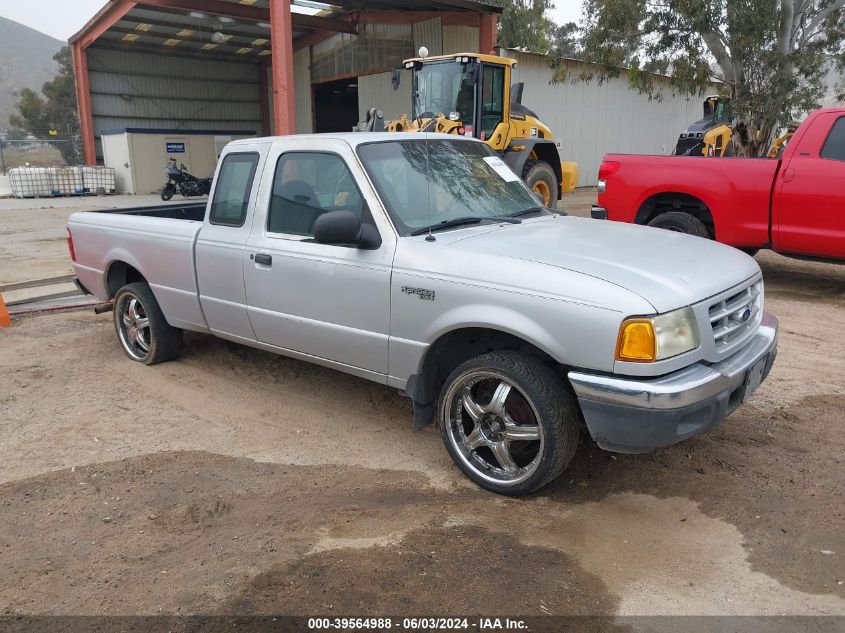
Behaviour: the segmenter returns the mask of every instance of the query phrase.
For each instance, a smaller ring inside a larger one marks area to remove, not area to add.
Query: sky
[[[106,4],[106,0],[0,0],[0,16],[11,19],[64,41],[79,30],[100,8]],[[550,13],[550,18],[559,23],[580,20],[580,0],[557,0],[555,9]]]

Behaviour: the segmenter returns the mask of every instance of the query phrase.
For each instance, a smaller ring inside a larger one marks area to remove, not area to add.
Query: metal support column
[[[86,52],[81,42],[75,42],[72,49],[77,99],[83,150],[83,160],[85,165],[96,165],[96,150],[93,123],[90,88]]]
[[[481,14],[479,37],[479,52],[483,54],[495,54],[498,16],[492,13]]]
[[[274,105],[275,134],[280,135],[292,134],[296,133],[294,91],[295,87],[293,57],[293,42],[291,9],[290,0],[270,0],[270,14],[272,57],[272,82]]]

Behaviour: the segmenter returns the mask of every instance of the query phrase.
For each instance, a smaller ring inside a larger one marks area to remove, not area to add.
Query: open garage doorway
[[[337,81],[333,81],[314,85],[314,101],[315,121],[314,128],[316,133],[331,132],[345,132],[352,131],[353,127],[357,125],[359,116],[358,103],[358,88],[357,79],[353,77]]]

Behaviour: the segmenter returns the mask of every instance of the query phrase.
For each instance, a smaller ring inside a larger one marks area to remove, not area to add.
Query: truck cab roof
[[[252,145],[258,142],[267,142],[282,141],[289,138],[306,139],[312,139],[316,141],[333,140],[343,141],[354,148],[361,144],[388,141],[431,140],[447,140],[469,142],[483,142],[477,139],[455,135],[454,134],[409,132],[399,134],[394,132],[344,132],[338,133],[302,134],[287,136],[277,136],[241,139],[230,142],[226,147],[236,147],[246,145]]]

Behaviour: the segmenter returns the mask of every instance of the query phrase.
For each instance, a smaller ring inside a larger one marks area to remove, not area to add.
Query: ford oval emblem
[[[746,308],[740,315],[740,321],[744,323],[748,322],[752,316],[752,312],[750,308]]]

